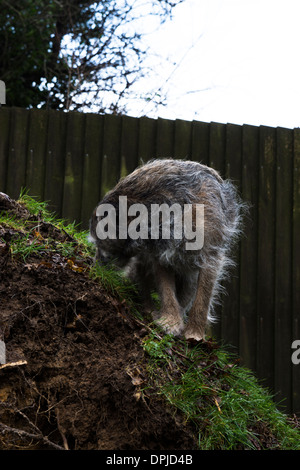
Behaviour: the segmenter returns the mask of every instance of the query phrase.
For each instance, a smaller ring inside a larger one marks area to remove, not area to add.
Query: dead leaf
[[[135,376],[137,377],[132,377],[132,381],[133,385],[137,386],[142,384],[145,381],[140,377]]]
[[[138,392],[134,393],[134,397],[135,397],[137,401],[141,398],[142,394],[141,391],[136,391]]]
[[[134,386],[138,386],[144,383],[144,379],[142,376],[141,372],[137,367],[133,369],[130,369],[130,367],[127,367],[126,372],[131,378],[132,383]]]
[[[221,402],[220,398],[214,397],[214,401],[216,405],[219,412],[222,413],[221,409],[219,405],[220,400]]]
[[[53,264],[49,262],[45,261],[41,261],[38,266],[42,266],[40,265],[50,268],[54,267],[53,266]]]
[[[37,240],[42,240],[44,239],[42,235],[41,235],[39,231],[35,230],[34,233],[35,238],[39,239]]]
[[[82,317],[80,314],[77,314],[77,315],[72,322],[67,323],[66,326],[67,329],[74,329],[78,327],[78,323],[81,321]]]
[[[68,259],[67,262],[67,263],[70,268],[71,269],[76,272],[82,272],[87,268],[85,268],[81,266],[76,265],[72,259]]]

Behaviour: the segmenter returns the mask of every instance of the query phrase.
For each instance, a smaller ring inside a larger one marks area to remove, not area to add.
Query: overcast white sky
[[[162,91],[168,91],[168,106],[156,109],[151,102],[141,108],[128,108],[128,114],[175,119],[198,120],[208,122],[212,121],[226,123],[278,126],[294,128],[300,125],[300,0],[187,0],[175,8],[173,20],[148,37],[148,41],[160,56],[171,59],[172,64],[161,66],[158,61],[153,66],[158,68],[157,90],[162,86]]]

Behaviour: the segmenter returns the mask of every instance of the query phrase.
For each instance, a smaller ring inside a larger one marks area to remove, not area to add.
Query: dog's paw
[[[175,336],[177,336],[181,334],[184,327],[183,321],[181,319],[177,319],[172,316],[162,315],[159,318],[155,319],[155,323],[161,327],[167,334],[171,334]]]
[[[189,340],[200,341],[204,339],[205,338],[205,334],[204,331],[199,330],[187,327],[184,332],[184,337]]]

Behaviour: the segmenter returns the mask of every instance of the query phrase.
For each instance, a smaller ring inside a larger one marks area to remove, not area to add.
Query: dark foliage
[[[173,8],[183,0],[148,0],[144,2],[125,0],[121,2],[117,0],[86,1],[74,0],[41,0],[37,2],[33,0],[16,0],[10,1],[2,0],[0,11],[0,78],[5,81],[7,89],[7,105],[12,106],[79,110],[93,105],[100,112],[108,111],[117,113],[122,111],[121,99],[128,94],[133,83],[143,75],[143,61],[147,52],[142,42],[143,30],[141,24],[143,16],[154,15],[162,22],[169,18]]]

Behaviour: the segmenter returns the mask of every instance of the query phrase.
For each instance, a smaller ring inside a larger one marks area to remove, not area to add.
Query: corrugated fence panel
[[[290,346],[292,343],[292,323],[291,319],[292,305],[292,210],[293,173],[292,171],[293,161],[293,130],[277,128],[277,135],[276,187],[275,198],[276,205],[275,240],[275,296],[274,300],[275,304],[275,339],[274,354],[275,358],[274,385],[278,400],[286,399],[284,404],[290,409],[291,408],[292,396],[288,393],[291,389],[291,378],[290,363],[291,359]]]
[[[156,154],[156,142],[157,128],[157,124],[156,120],[146,117],[142,117],[139,121],[139,131],[138,154],[140,163],[144,163],[148,161],[153,158]]]
[[[103,147],[102,151],[103,155],[102,168],[101,193],[101,198],[105,195],[107,191],[113,187],[117,182],[121,173],[121,138],[122,120],[121,116],[104,116]]]
[[[230,280],[224,282],[227,291],[217,312],[221,320],[213,327],[213,334],[225,343],[233,345],[241,357],[242,363],[252,369],[275,394],[276,400],[283,400],[287,411],[300,412],[300,365],[291,363],[292,342],[300,338],[300,130],[200,122],[192,121],[142,118],[138,119],[126,116],[85,114],[73,112],[67,113],[55,111],[29,110],[1,107],[0,112],[0,189],[16,199],[22,188],[26,188],[30,194],[48,202],[50,209],[71,222],[81,223],[86,230],[91,213],[104,194],[115,185],[119,178],[133,171],[139,164],[158,157],[188,158],[213,167],[224,177],[229,178],[237,185],[244,200],[250,203],[249,213],[244,222],[244,235],[234,254],[238,265],[231,273]]]
[[[44,187],[46,164],[47,127],[48,125],[48,113],[43,110],[33,109],[29,112],[28,135],[27,148],[26,155],[27,153],[26,174],[26,183],[25,181],[26,188],[30,188],[31,194],[38,194],[44,201]]]
[[[292,334],[293,340],[300,340],[300,129],[294,129],[293,181],[293,229],[291,245],[292,243]],[[300,364],[296,364],[292,363],[292,411],[300,413]]]
[[[86,116],[84,142],[83,159],[83,173],[82,196],[81,217],[81,221],[84,227],[88,227],[90,217],[96,205],[100,201],[101,195],[101,183],[102,161],[103,131],[104,117],[91,114],[87,114]]]
[[[62,217],[62,208],[64,189],[65,156],[67,125],[67,120],[68,114],[61,112],[52,110],[48,112],[48,127],[46,153],[46,171],[44,183],[44,200],[48,202],[49,210],[56,213],[59,217]],[[33,195],[41,197],[38,193]]]
[[[192,122],[188,122],[183,120],[176,120],[175,123],[174,149],[173,154],[173,158],[190,158],[191,154],[191,150],[192,138],[191,140],[192,132]]]
[[[192,141],[190,158],[195,161],[198,161],[204,164],[208,165],[209,161],[209,141],[210,137],[209,135],[210,129],[210,125],[207,123],[205,123],[194,121],[192,127],[192,138],[191,136]]]
[[[252,370],[256,370],[257,364],[257,256],[258,226],[258,180],[259,168],[258,164],[259,148],[259,129],[255,126],[243,125],[242,148],[242,187],[241,192],[245,201],[247,201],[251,203],[243,224],[243,231],[245,235],[242,240],[241,247],[240,270],[240,313],[239,317],[240,327],[240,333],[239,350],[243,363],[248,365]]]
[[[81,216],[82,194],[84,159],[84,147],[85,125],[85,115],[80,113],[68,113],[65,155],[65,162],[64,183],[62,209],[62,217],[76,222],[76,224],[80,223]]]
[[[259,360],[257,365],[257,369],[260,376],[264,378],[266,386],[273,388],[274,360],[274,300],[275,294],[274,289],[275,273],[275,208],[276,204],[275,191],[276,138],[275,129],[266,127],[260,127],[259,170],[259,186],[258,209],[258,247],[257,251],[258,261],[257,306],[258,322],[257,341],[258,339],[258,354]]]
[[[225,175],[225,160],[226,138],[226,125],[217,123],[211,123],[209,129],[209,151],[208,160],[206,164],[220,172],[221,176],[224,177]],[[222,338],[224,342],[228,343],[227,338],[223,336],[223,323],[224,319],[223,310],[223,302],[216,310],[216,315],[219,321],[213,325],[213,334],[218,338]]]
[[[17,108],[12,108],[11,113],[8,158],[6,181],[6,191],[12,198],[16,198],[19,196],[21,188],[26,186],[26,169],[27,159],[26,157],[28,134],[29,111]]]
[[[168,158],[173,156],[174,154],[175,127],[175,122],[167,119],[158,118],[157,123],[156,147],[156,154],[150,158],[156,157],[159,158]]]
[[[132,117],[123,116],[122,119],[121,151],[121,176],[125,176],[133,171],[139,164],[139,121]]]
[[[235,269],[232,269],[230,279],[225,282],[226,291],[227,293],[230,285],[230,289],[231,295],[225,295],[223,301],[222,330],[222,337],[226,337],[229,343],[239,347],[239,335],[240,323],[239,319],[240,307],[239,303],[240,301],[240,277],[239,273],[240,269],[240,243],[235,247],[233,255],[236,263]],[[233,182],[240,192],[241,188],[242,156],[242,126],[228,125],[226,127],[225,156],[225,178],[229,179]]]
[[[7,172],[9,149],[9,140],[10,118],[11,112],[10,108],[1,108],[0,117],[0,191],[5,192],[6,190],[7,176]]]

